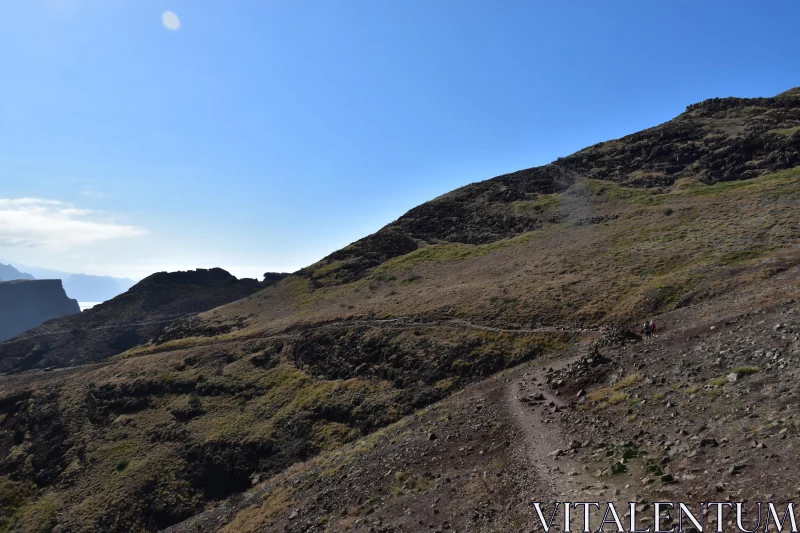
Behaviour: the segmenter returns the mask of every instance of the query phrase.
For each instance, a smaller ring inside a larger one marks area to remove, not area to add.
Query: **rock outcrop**
[[[78,302],[67,297],[60,280],[16,280],[0,282],[0,340],[5,340],[52,319],[81,312]]]

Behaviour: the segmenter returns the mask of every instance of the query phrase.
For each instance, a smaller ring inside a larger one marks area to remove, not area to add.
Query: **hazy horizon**
[[[5,121],[0,134],[0,258],[62,271],[140,279],[154,272],[220,267],[239,277],[259,277],[266,271],[292,272],[382,227],[417,205],[465,184],[552,161],[592,144],[629,134],[674,118],[689,104],[716,96],[772,96],[800,84],[800,56],[793,52],[794,22],[800,13],[800,3],[781,4],[781,15],[749,2],[656,4],[632,2],[570,4],[512,1],[497,3],[411,0],[403,3],[242,1],[233,9],[222,4],[198,4],[187,0],[111,3],[98,0],[30,0],[0,4],[0,107]]]

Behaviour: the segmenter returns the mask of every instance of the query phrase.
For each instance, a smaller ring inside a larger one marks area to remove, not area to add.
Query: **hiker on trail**
[[[656,323],[653,321],[651,321],[651,327],[650,325],[651,335],[654,336],[655,336],[656,332]]]
[[[650,337],[652,330],[651,323],[648,319],[648,321],[646,321],[643,327],[645,338],[649,338]]]

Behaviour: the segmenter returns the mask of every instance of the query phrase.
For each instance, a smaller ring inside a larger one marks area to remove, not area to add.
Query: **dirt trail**
[[[506,324],[507,327],[487,325],[472,322],[467,320],[455,319],[421,321],[415,317],[398,317],[387,319],[343,320],[307,325],[284,332],[266,335],[262,332],[246,334],[234,339],[216,340],[196,344],[191,346],[203,346],[254,339],[295,339],[300,337],[295,332],[317,329],[337,329],[362,326],[384,327],[401,329],[414,328],[429,328],[445,326],[453,326],[466,329],[499,333],[534,334],[578,333],[592,330],[562,326],[557,326],[526,328],[519,324]],[[107,324],[90,328],[86,332],[122,328],[127,328],[158,324],[168,324],[189,318],[196,315],[191,314],[148,321],[132,323],[119,323]],[[49,330],[0,342],[0,346],[23,342],[40,337],[73,334],[74,330]],[[162,351],[173,351],[174,347]],[[159,353],[151,351],[147,354]]]
[[[521,438],[516,444],[524,449],[527,464],[519,467],[532,470],[533,476],[540,481],[538,488],[548,493],[531,494],[532,499],[549,502],[608,501],[635,501],[638,497],[628,478],[607,478],[599,479],[590,474],[587,466],[576,458],[578,451],[589,444],[580,440],[582,433],[579,427],[569,434],[563,424],[558,420],[566,411],[574,408],[570,403],[570,399],[562,397],[548,385],[546,376],[549,370],[560,370],[580,358],[582,350],[586,349],[586,345],[578,345],[552,358],[534,364],[508,381],[505,392],[505,404],[519,431]],[[582,523],[581,512],[575,510],[573,520],[577,523]]]

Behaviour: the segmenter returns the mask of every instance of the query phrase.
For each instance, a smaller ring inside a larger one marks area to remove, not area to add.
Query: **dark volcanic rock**
[[[18,280],[14,281],[0,282],[0,340],[8,339],[37,326],[48,320],[80,312],[80,308],[76,300],[68,298],[62,286],[61,280]]]
[[[253,279],[238,279],[222,269],[214,268],[172,273],[162,272],[151,275],[124,293],[85,312],[56,320],[0,344],[0,372],[15,372],[39,367],[56,366],[61,367],[101,360],[146,342],[167,326],[176,321],[253,294],[265,286]],[[13,333],[18,334],[42,322],[41,320]],[[79,310],[77,302],[73,301],[75,313]],[[47,318],[68,314],[63,312]],[[60,290],[60,281],[55,280]]]

